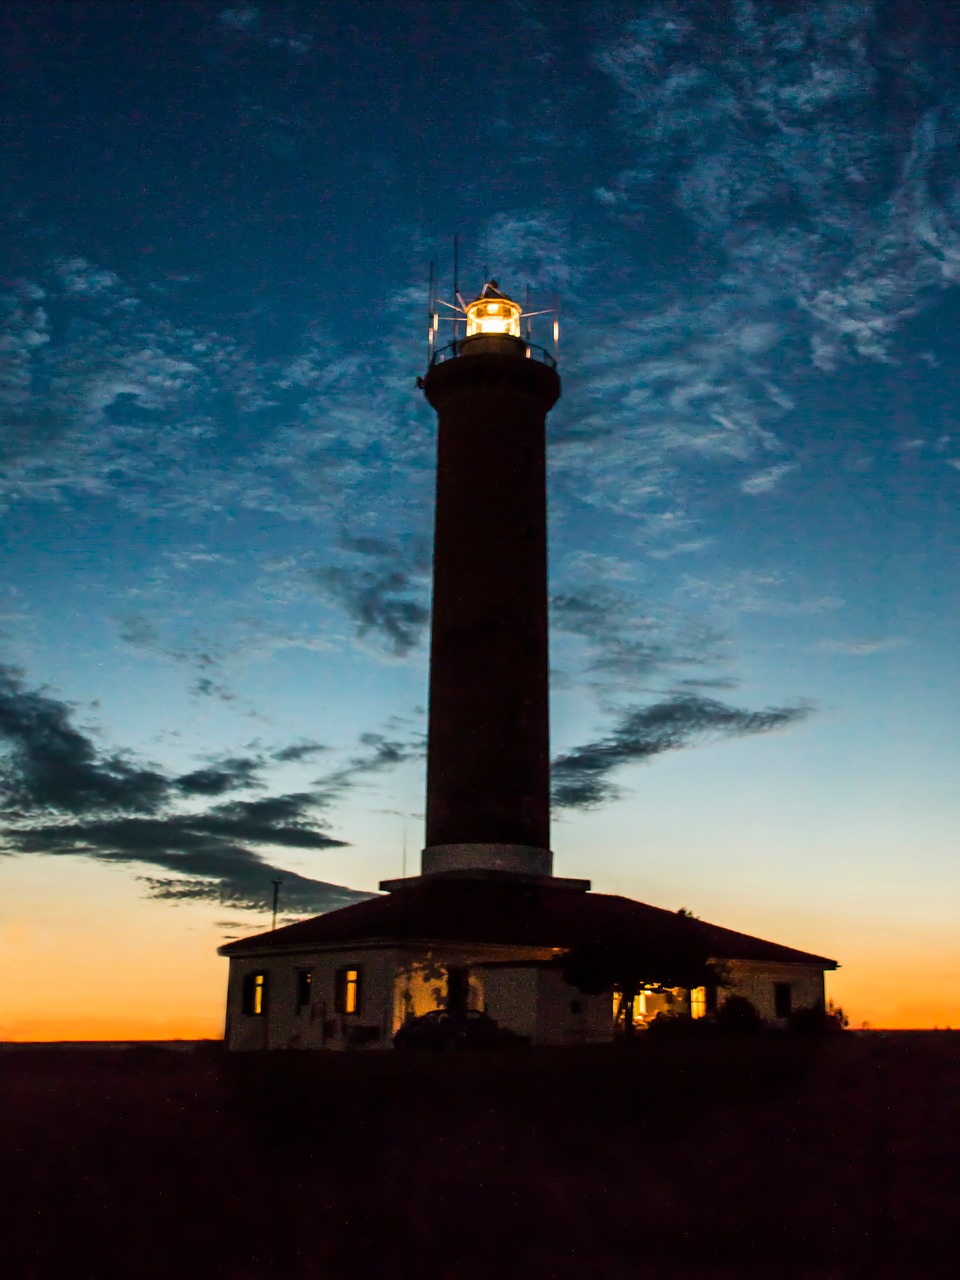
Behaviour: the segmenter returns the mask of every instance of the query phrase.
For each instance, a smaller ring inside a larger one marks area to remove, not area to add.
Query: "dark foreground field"
[[[960,1033],[866,1034],[816,1042],[772,1038],[754,1042],[644,1043],[636,1047],[421,1057],[395,1054],[224,1056],[219,1051],[10,1049],[0,1054],[0,1214],[9,1224],[0,1235],[0,1276],[86,1280],[206,1277],[271,1280],[429,1277],[433,1280],[708,1278],[947,1277],[960,1272]]]

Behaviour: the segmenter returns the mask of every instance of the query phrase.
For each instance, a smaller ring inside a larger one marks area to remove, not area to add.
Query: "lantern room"
[[[467,301],[460,292],[456,278],[457,257],[455,252],[454,301],[445,301],[436,295],[434,269],[431,263],[428,305],[428,330],[427,337],[428,369],[460,356],[473,355],[504,355],[532,359],[556,369],[558,334],[556,307],[530,311],[529,293],[523,307],[501,291],[497,279],[488,279],[473,301]],[[545,316],[553,316],[553,355],[533,342],[532,319]],[[452,329],[452,341],[444,343],[440,337],[441,321],[450,322]]]
[[[498,292],[495,287],[488,284],[479,298],[466,304],[466,337],[485,335],[505,335],[519,338],[521,334],[520,318],[522,308],[516,303]]]

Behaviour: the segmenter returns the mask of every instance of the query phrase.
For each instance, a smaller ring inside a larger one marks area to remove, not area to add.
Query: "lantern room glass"
[[[496,298],[486,297],[467,304],[466,337],[485,334],[506,335],[520,338],[520,323],[521,309],[519,305],[508,299],[500,297]]]

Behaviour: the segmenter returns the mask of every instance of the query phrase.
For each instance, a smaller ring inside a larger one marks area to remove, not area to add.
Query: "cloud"
[[[304,914],[321,914],[366,899],[374,895],[311,879],[285,869],[280,869],[261,862],[249,878],[235,875],[214,880],[195,877],[138,877],[147,886],[150,898],[171,902],[198,901],[214,901],[237,907],[255,910],[267,907],[272,899],[272,880],[280,879],[282,883],[280,900],[285,912],[295,911],[295,916],[284,916],[282,923],[291,923]],[[228,926],[248,930],[249,923]]]
[[[866,656],[903,647],[910,642],[904,637],[895,637],[853,640],[849,641],[831,639],[823,640],[814,647],[820,651],[852,656]]]
[[[204,796],[218,796],[228,791],[247,788],[258,784],[263,761],[250,757],[227,757],[207,766],[179,776],[173,782],[173,786],[185,795]]]
[[[602,182],[597,205],[625,262],[644,255],[669,222],[669,274],[651,264],[649,289],[635,288],[623,307],[612,297],[599,324],[585,314],[583,340],[574,333],[578,400],[589,405],[576,429],[587,446],[568,458],[585,492],[606,509],[628,511],[655,496],[659,468],[725,460],[748,462],[782,451],[778,423],[795,407],[802,382],[853,361],[892,361],[896,334],[960,278],[960,186],[951,167],[960,135],[952,78],[927,39],[897,33],[870,3],[774,6],[748,2],[713,7],[694,0],[651,1],[612,18],[595,50],[596,64],[618,96],[615,120],[631,153],[621,173]],[[766,493],[787,474],[771,465],[744,483],[747,494]],[[567,467],[560,427],[560,467]]]
[[[347,787],[355,785],[362,776],[381,772],[420,758],[425,754],[425,739],[422,734],[406,740],[388,737],[381,733],[367,732],[360,735],[359,741],[361,749],[342,766],[317,780],[314,785],[323,788],[332,798]]]
[[[305,826],[282,826],[251,820],[246,814],[222,808],[204,817],[174,815],[152,818],[123,817],[67,823],[37,823],[4,833],[12,849],[23,854],[86,856],[135,868],[159,867],[175,874],[171,877],[142,877],[153,895],[171,900],[203,899],[256,907],[262,904],[269,892],[269,881],[279,874],[303,910],[326,910],[371,896],[282,869],[247,846],[251,844],[315,850],[340,847],[345,843]],[[311,805],[309,797],[303,801],[301,816],[307,818]]]
[[[692,599],[706,602],[722,615],[741,613],[778,617],[805,616],[842,609],[846,603],[842,598],[829,594],[808,597],[803,599],[783,599],[780,595],[787,583],[783,575],[775,571],[744,570],[728,577],[711,580],[685,575],[681,582],[682,590]]]
[[[755,474],[742,482],[740,486],[740,492],[752,496],[771,492],[779,487],[781,481],[788,475],[796,469],[796,464],[787,463],[774,466]]]
[[[375,536],[341,534],[339,546],[351,557],[348,564],[324,566],[311,571],[313,578],[329,597],[341,605],[357,625],[356,634],[361,638],[372,636],[378,644],[397,657],[405,657],[419,645],[429,619],[427,578],[428,560],[425,547],[414,545],[408,549]]]
[[[703,539],[696,539],[680,542],[666,548],[652,549],[647,552],[649,558],[656,560],[664,560],[673,558],[678,555],[693,554],[705,549],[712,544],[712,539],[705,538]]]
[[[376,733],[363,734],[356,753],[342,766],[315,781],[309,790],[245,799],[220,799],[228,793],[260,786],[267,759],[260,755],[225,756],[188,772],[170,775],[137,764],[126,756],[102,750],[72,723],[70,707],[46,693],[28,688],[19,670],[0,666],[0,805],[9,822],[2,833],[5,848],[13,853],[86,856],[110,862],[163,869],[172,876],[146,878],[151,894],[169,899],[204,898],[259,906],[267,883],[278,868],[263,850],[321,851],[346,845],[328,832],[320,815],[365,775],[392,768],[422,752],[422,745]],[[305,910],[325,910],[369,895],[283,870],[287,902]],[[269,757],[276,762],[303,761],[323,749],[318,743],[305,742],[275,749]],[[220,801],[198,811],[190,803]]]
[[[362,638],[372,634],[380,643],[397,657],[404,657],[418,645],[429,617],[427,605],[412,596],[414,588],[410,575],[398,568],[348,569],[336,565],[314,571],[315,579],[332,597],[342,605],[357,624],[357,635]]]
[[[158,645],[159,637],[156,628],[146,619],[141,616],[132,616],[120,621],[119,626],[119,637],[123,642],[140,649],[152,649]]]
[[[46,694],[26,688],[21,670],[0,665],[0,742],[3,752],[0,762],[3,806],[12,811],[56,810],[76,814],[106,810],[124,810],[148,813],[156,810],[169,795],[170,783],[159,771],[138,766],[119,753],[106,754],[98,752],[91,741],[71,724],[69,707]]]
[[[587,664],[589,671],[621,676],[627,674],[639,675],[661,669],[677,659],[677,655],[665,638],[658,634],[657,624],[650,618],[632,616],[626,597],[608,590],[583,588],[576,591],[554,593],[550,602],[552,627],[555,634],[570,634],[587,642],[589,653]]]
[[[537,293],[571,288],[577,261],[583,257],[584,243],[575,244],[566,223],[555,214],[539,210],[528,212],[498,213],[491,218],[483,232],[480,246],[481,258],[497,264],[495,273],[505,288],[517,294],[526,287]],[[539,300],[541,305],[551,305],[548,298]]]
[[[694,694],[679,694],[653,705],[624,712],[608,735],[555,758],[552,769],[553,806],[557,809],[589,809],[597,807],[619,794],[609,777],[620,766],[646,761],[661,753],[682,748],[706,739],[742,736],[773,731],[798,722],[810,715],[811,707],[804,705],[749,712]]]
[[[307,741],[294,744],[275,750],[272,754],[272,758],[279,762],[296,763],[326,751],[330,749],[322,743]]]
[[[258,5],[245,4],[226,8],[220,11],[218,15],[220,21],[225,25],[235,30],[242,31],[248,31],[258,26],[261,17]]]
[[[559,679],[570,675],[563,664],[577,671],[576,684],[589,684],[608,695],[679,668],[708,665],[722,659],[723,637],[715,630],[662,606],[646,612],[635,594],[618,585],[609,570],[591,584],[571,576],[568,589],[555,591],[550,600],[551,634],[555,637],[554,656]]]
[[[236,701],[236,695],[224,684],[209,677],[201,677],[191,685],[190,692],[196,696],[213,698],[228,703]]]
[[[221,459],[207,458],[203,469],[191,465],[198,448],[215,436],[225,394],[232,394],[240,411],[258,401],[258,374],[235,341],[173,324],[112,271],[82,258],[50,255],[34,263],[34,279],[17,281],[0,296],[0,346],[7,372],[0,379],[0,398],[5,424],[0,498],[58,502],[69,494],[108,496],[129,510],[144,514],[221,511],[232,483]]]

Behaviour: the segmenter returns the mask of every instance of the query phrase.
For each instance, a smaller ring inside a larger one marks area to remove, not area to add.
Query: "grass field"
[[[0,1052],[0,1123],[5,1229],[0,1242],[0,1275],[13,1279],[54,1276],[78,1280],[214,1277],[234,1280],[276,1280],[428,1277],[432,1280],[711,1278],[954,1277],[960,1267],[960,1033],[848,1033],[819,1042],[769,1036],[753,1041],[643,1042],[637,1045],[420,1057],[416,1054],[225,1055],[214,1045],[181,1054],[158,1048],[81,1050],[17,1047]]]

